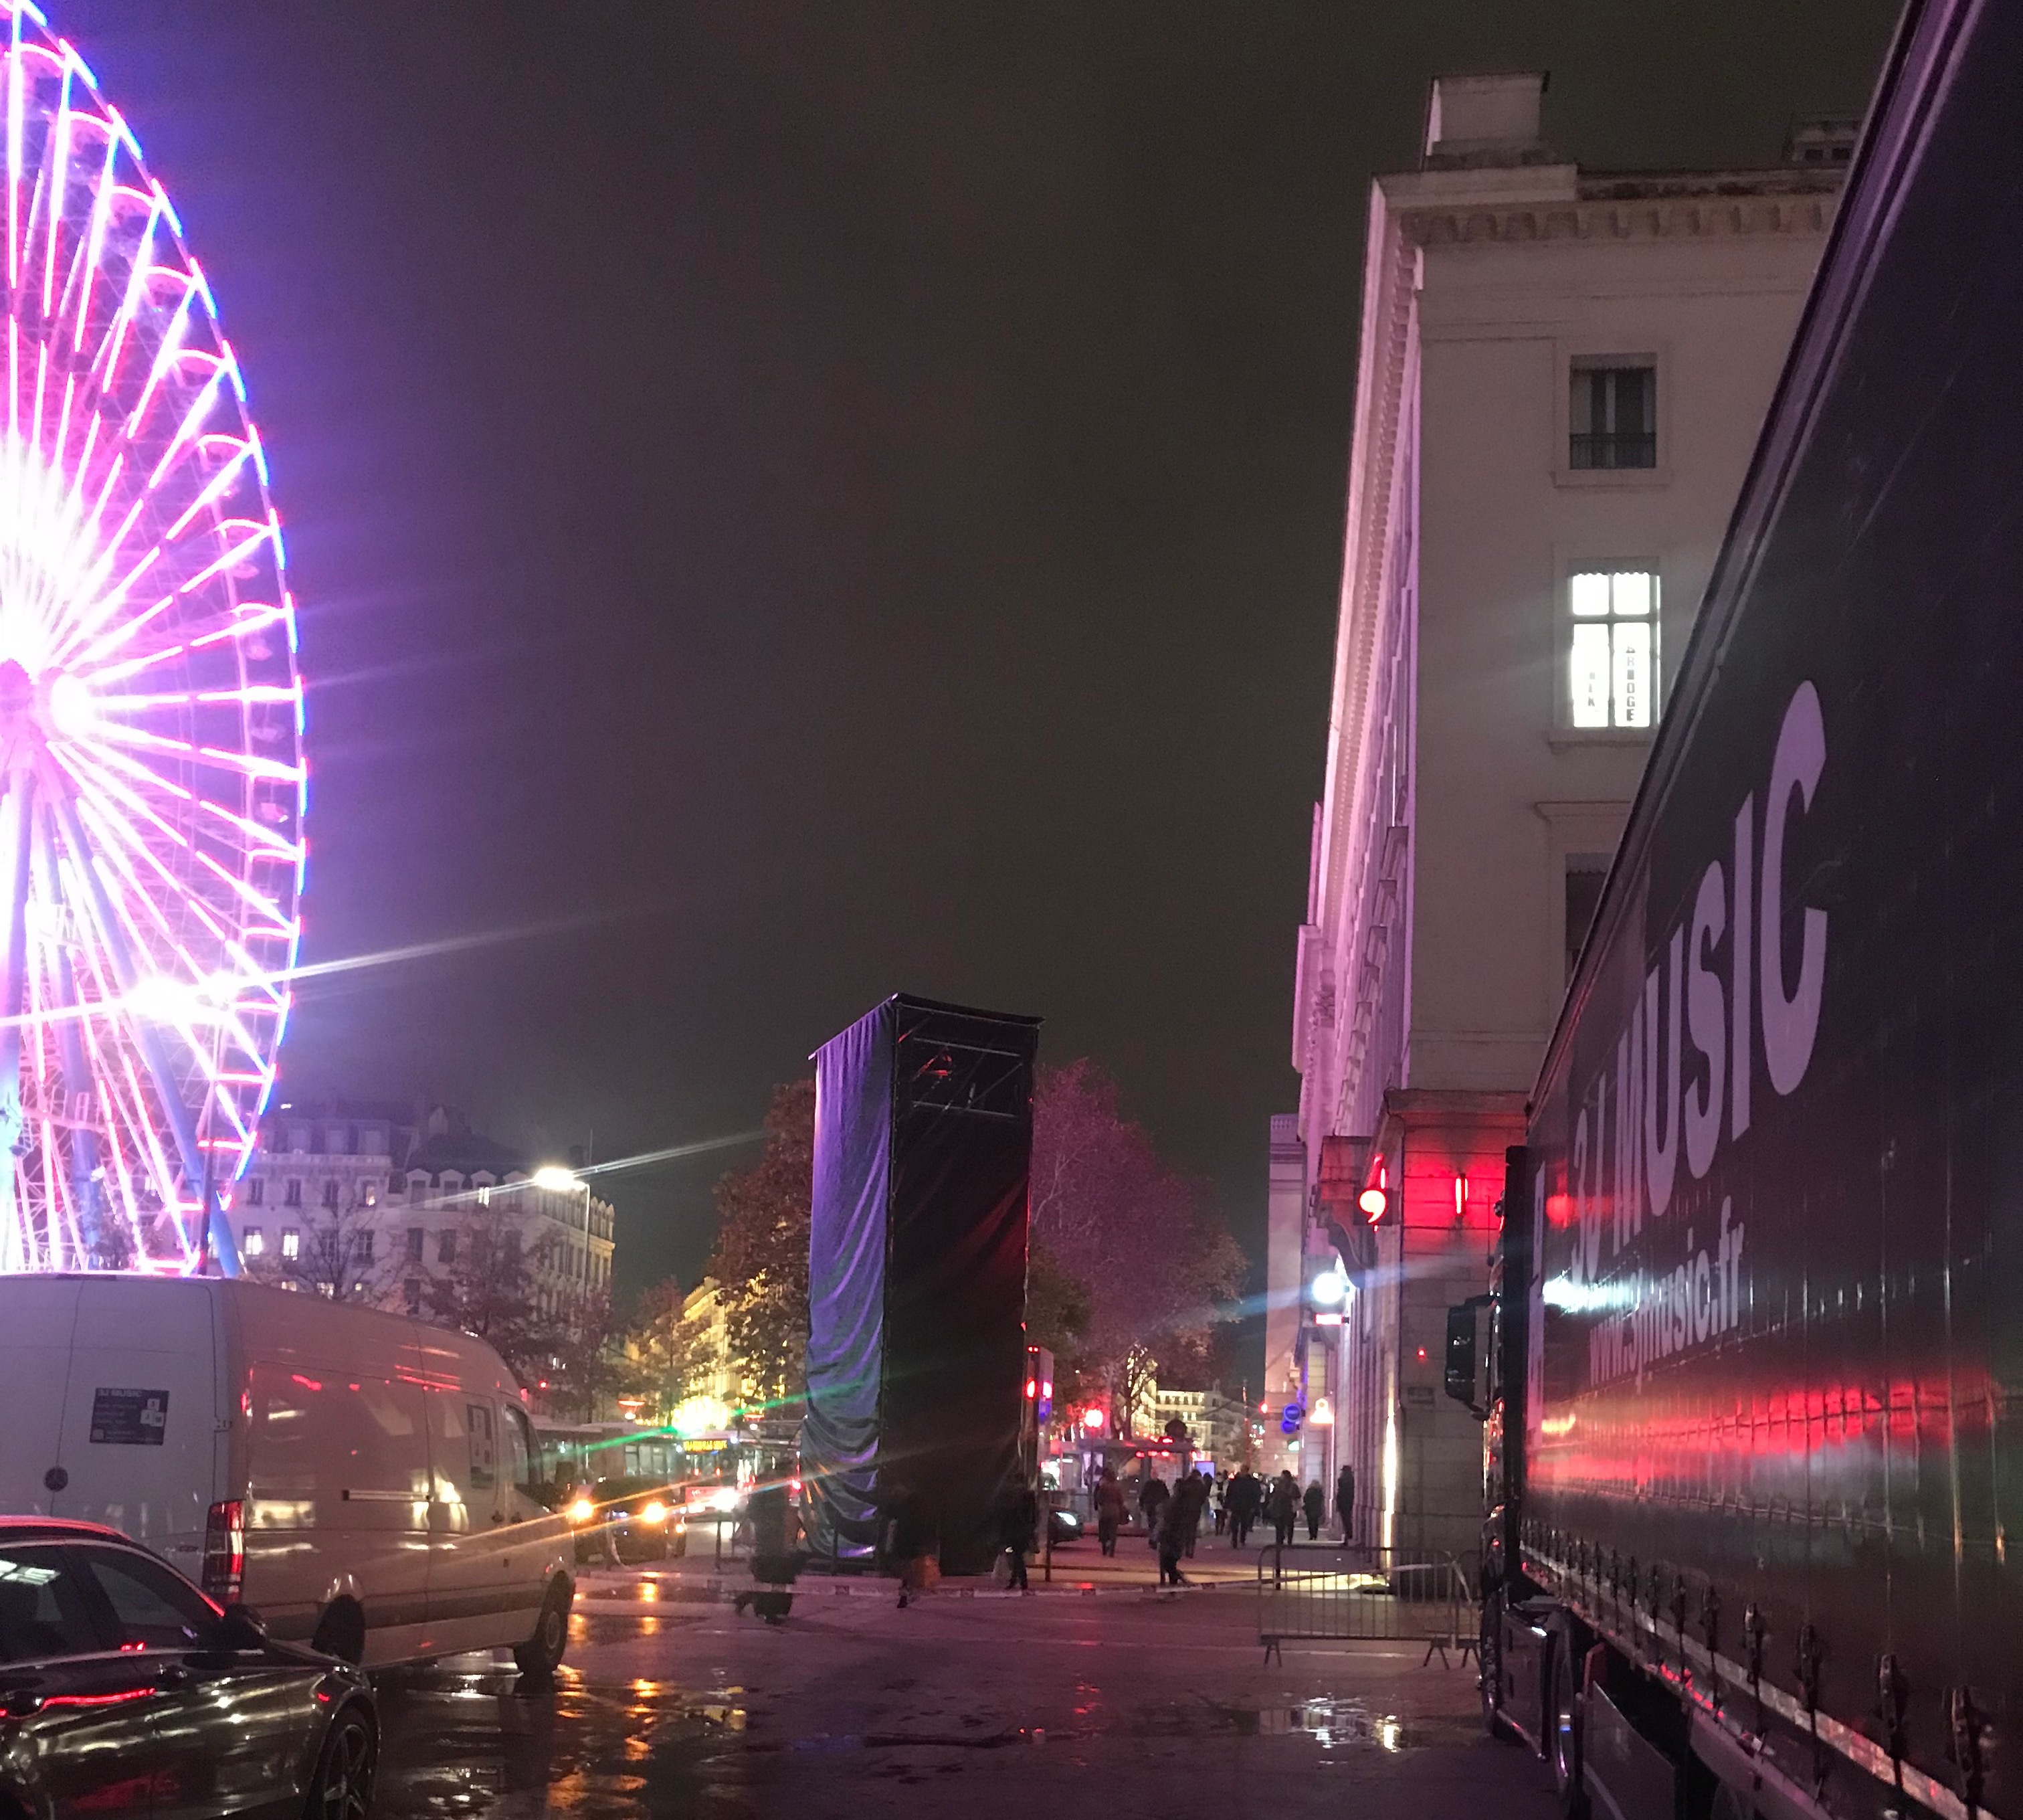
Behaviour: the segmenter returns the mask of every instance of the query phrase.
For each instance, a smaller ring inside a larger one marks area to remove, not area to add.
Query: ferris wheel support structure
[[[199,1188],[199,1232],[183,1232],[185,1251],[192,1256],[201,1255],[207,1240],[210,1256],[223,1275],[237,1277],[242,1269],[236,1241],[216,1193],[214,1170],[207,1166],[198,1132],[169,1063],[161,1033],[151,1017],[137,1016],[130,1020],[134,1042],[154,1086],[187,1181]],[[53,793],[53,808],[78,866],[99,935],[121,991],[130,998],[138,994],[142,976],[100,870],[98,860],[86,837],[73,793],[60,789]],[[9,935],[25,921],[25,905],[18,892],[7,905]]]

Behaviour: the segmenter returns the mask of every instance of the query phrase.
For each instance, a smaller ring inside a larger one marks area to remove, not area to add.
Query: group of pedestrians
[[[1159,1554],[1161,1585],[1186,1584],[1178,1563],[1194,1554],[1204,1516],[1213,1508],[1214,1533],[1228,1534],[1232,1549],[1243,1549],[1261,1517],[1271,1523],[1275,1540],[1282,1546],[1292,1543],[1302,1517],[1310,1540],[1317,1540],[1327,1513],[1327,1499],[1318,1481],[1302,1490],[1290,1469],[1265,1480],[1246,1468],[1218,1481],[1198,1468],[1182,1475],[1174,1486],[1150,1474],[1137,1486],[1137,1511],[1149,1544]],[[1092,1494],[1099,1551],[1105,1556],[1115,1556],[1118,1536],[1129,1518],[1129,1495],[1111,1468],[1105,1468]],[[1352,1469],[1344,1464],[1336,1485],[1336,1515],[1344,1543],[1353,1539],[1355,1481]]]

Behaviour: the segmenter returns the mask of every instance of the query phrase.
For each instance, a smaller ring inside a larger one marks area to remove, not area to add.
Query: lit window
[[[1648,469],[1656,467],[1655,372],[1649,364],[1577,365],[1571,373],[1569,468],[1578,471]]]
[[[284,1260],[294,1260],[299,1256],[300,1245],[300,1235],[298,1229],[289,1228],[283,1230],[281,1236],[281,1255]]]
[[[264,1254],[265,1247],[264,1232],[260,1227],[251,1226],[244,1229],[241,1248],[243,1254],[248,1257],[258,1257]]]
[[[1658,683],[1658,577],[1648,571],[1579,573],[1570,577],[1569,602],[1571,619],[1569,676],[1571,724],[1577,729],[1647,729],[1652,724]]]

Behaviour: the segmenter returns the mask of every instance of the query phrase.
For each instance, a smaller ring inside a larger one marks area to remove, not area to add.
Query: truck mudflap
[[[1670,1757],[1639,1733],[1598,1684],[1590,1686],[1585,1703],[1582,1774],[1585,1789],[1601,1820],[1674,1820],[1677,1810],[1677,1770]]]

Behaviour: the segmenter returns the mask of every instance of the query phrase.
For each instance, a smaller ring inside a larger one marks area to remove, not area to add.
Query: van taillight
[[[238,1500],[212,1503],[207,1516],[201,1581],[203,1591],[222,1603],[238,1600],[242,1591],[244,1557],[243,1502]]]

